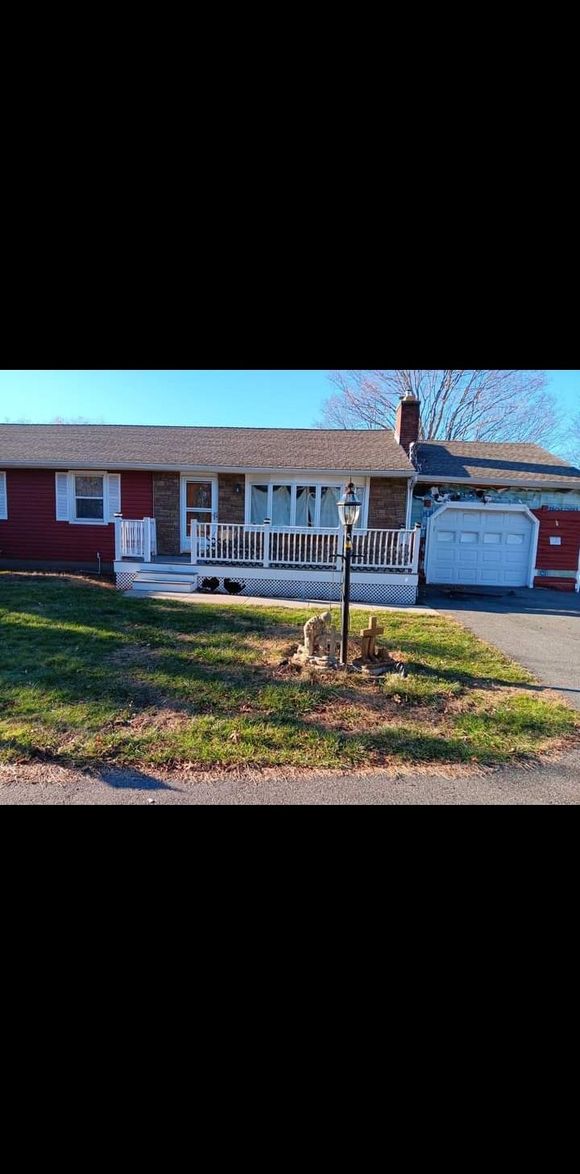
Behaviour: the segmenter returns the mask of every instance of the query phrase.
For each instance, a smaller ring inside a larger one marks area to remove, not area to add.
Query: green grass
[[[409,613],[381,614],[382,642],[407,664],[408,677],[390,673],[378,683],[354,675],[330,674],[311,682],[281,663],[297,644],[302,626],[313,610],[267,609],[125,598],[104,584],[53,576],[0,575],[0,763],[47,759],[65,765],[95,766],[102,764],[148,768],[264,766],[345,767],[401,762],[496,763],[536,753],[570,740],[578,731],[578,715],[536,686],[530,674],[447,618]],[[351,612],[353,635],[367,624],[368,612]]]

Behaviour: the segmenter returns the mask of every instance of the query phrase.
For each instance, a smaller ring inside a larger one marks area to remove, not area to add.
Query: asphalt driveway
[[[481,592],[451,588],[427,588],[424,593],[422,602],[461,622],[479,637],[494,645],[531,671],[544,685],[562,694],[569,704],[580,710],[580,594],[543,589],[523,589],[487,594],[483,588]]]

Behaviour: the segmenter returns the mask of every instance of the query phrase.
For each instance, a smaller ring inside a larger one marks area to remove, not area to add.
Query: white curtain
[[[274,485],[272,495],[272,526],[287,527],[290,525],[291,494],[291,486],[278,486]]]
[[[251,520],[252,524],[261,525],[268,514],[268,486],[251,485]]]
[[[341,489],[338,487],[331,487],[323,486],[321,489],[321,498],[320,523],[321,527],[338,527],[339,521],[337,503],[341,495]]]
[[[303,527],[314,526],[315,522],[316,494],[316,487],[298,486],[296,492],[296,527]]]

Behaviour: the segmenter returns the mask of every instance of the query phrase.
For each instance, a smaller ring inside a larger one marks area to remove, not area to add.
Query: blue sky
[[[326,370],[99,371],[0,371],[0,420],[46,422],[57,416],[67,419],[81,417],[93,422],[109,423],[311,427],[319,420],[322,401],[333,391]],[[562,405],[575,414],[580,411],[580,371],[548,371],[551,390],[560,394]]]

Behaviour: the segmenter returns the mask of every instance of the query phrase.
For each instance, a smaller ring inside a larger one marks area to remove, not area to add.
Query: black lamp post
[[[352,531],[360,516],[361,503],[357,499],[353,483],[349,482],[344,495],[337,503],[340,521],[344,531],[344,539],[343,568],[341,602],[342,606],[342,624],[340,662],[342,666],[346,667],[348,660],[349,608],[350,592],[350,576],[352,549]]]

